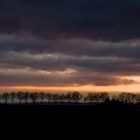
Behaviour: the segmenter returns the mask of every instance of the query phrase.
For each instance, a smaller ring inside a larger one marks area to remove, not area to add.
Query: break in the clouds
[[[97,85],[101,86],[131,84],[135,83],[135,81],[123,78],[129,76],[140,76],[140,32],[139,26],[140,24],[140,4],[139,0],[105,0],[58,0],[1,0],[0,3],[0,76],[0,86],[20,86],[24,85],[41,86],[52,86],[85,85]]]

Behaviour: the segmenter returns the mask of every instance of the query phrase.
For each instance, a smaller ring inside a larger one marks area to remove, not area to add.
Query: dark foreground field
[[[75,103],[77,104],[72,103],[58,104],[60,103],[53,104],[55,103],[49,104],[36,104],[38,103],[34,104],[0,104],[0,112],[33,112],[35,113],[39,112],[46,113],[52,111],[59,112],[64,111],[68,113],[73,112],[89,112],[100,111],[98,112],[110,111],[114,112],[121,111],[139,111],[140,113],[140,105],[138,104],[130,104],[118,102],[113,102],[109,101],[107,102],[96,104],[92,104],[86,103],[88,104],[80,103]]]
[[[12,129],[16,122],[16,126],[20,127],[24,127],[27,129],[33,128],[34,129],[44,130],[48,129],[53,132],[54,130],[57,131],[61,129],[67,131],[66,127],[67,128],[74,130],[75,130],[76,134],[79,128],[83,130],[87,129],[88,128],[94,132],[94,128],[97,131],[106,130],[107,127],[110,127],[110,129],[120,127],[119,129],[124,127],[131,123],[134,124],[138,124],[140,116],[140,107],[139,105],[135,105],[122,103],[115,103],[110,101],[104,103],[96,105],[86,104],[60,104],[62,105],[56,104],[47,105],[39,104],[27,104],[29,105],[21,104],[12,104],[14,105],[2,104],[0,106],[0,114],[1,122],[8,123],[7,127],[11,127]],[[37,125],[39,126],[41,127],[37,127]]]

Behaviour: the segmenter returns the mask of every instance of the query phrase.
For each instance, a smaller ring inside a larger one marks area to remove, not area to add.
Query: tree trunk
[[[41,104],[43,104],[43,98],[41,98]]]
[[[21,104],[21,99],[19,99],[19,103]]]
[[[49,105],[50,103],[50,98],[48,101]]]
[[[14,99],[12,97],[12,105],[14,103]]]
[[[7,104],[8,100],[6,98],[5,100],[5,104]]]

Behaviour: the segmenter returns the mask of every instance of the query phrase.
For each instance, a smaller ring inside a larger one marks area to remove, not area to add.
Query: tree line
[[[0,94],[0,103],[9,104],[47,104],[65,104],[63,103],[72,104],[76,103],[87,104],[96,104],[103,103],[106,101],[123,102],[121,103],[135,104],[140,103],[140,94],[125,93],[117,94],[119,95],[110,96],[109,93],[104,92],[96,93],[90,93],[84,94],[77,92],[70,92],[65,94],[44,92],[15,92],[7,93],[9,92],[5,92]]]

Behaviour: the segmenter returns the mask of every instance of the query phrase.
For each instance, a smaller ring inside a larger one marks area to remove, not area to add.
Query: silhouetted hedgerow
[[[109,93],[104,92],[96,93],[89,93],[85,94],[85,95],[78,92],[70,92],[65,94],[45,92],[13,92],[11,93],[5,92],[1,94],[0,95],[0,103],[3,104],[42,104],[49,105],[51,104],[56,105],[54,104],[61,105],[71,105],[75,104],[80,105],[103,105],[101,104],[108,105],[132,105],[139,105],[140,103],[140,94],[124,93],[119,94],[115,96],[109,96]]]

